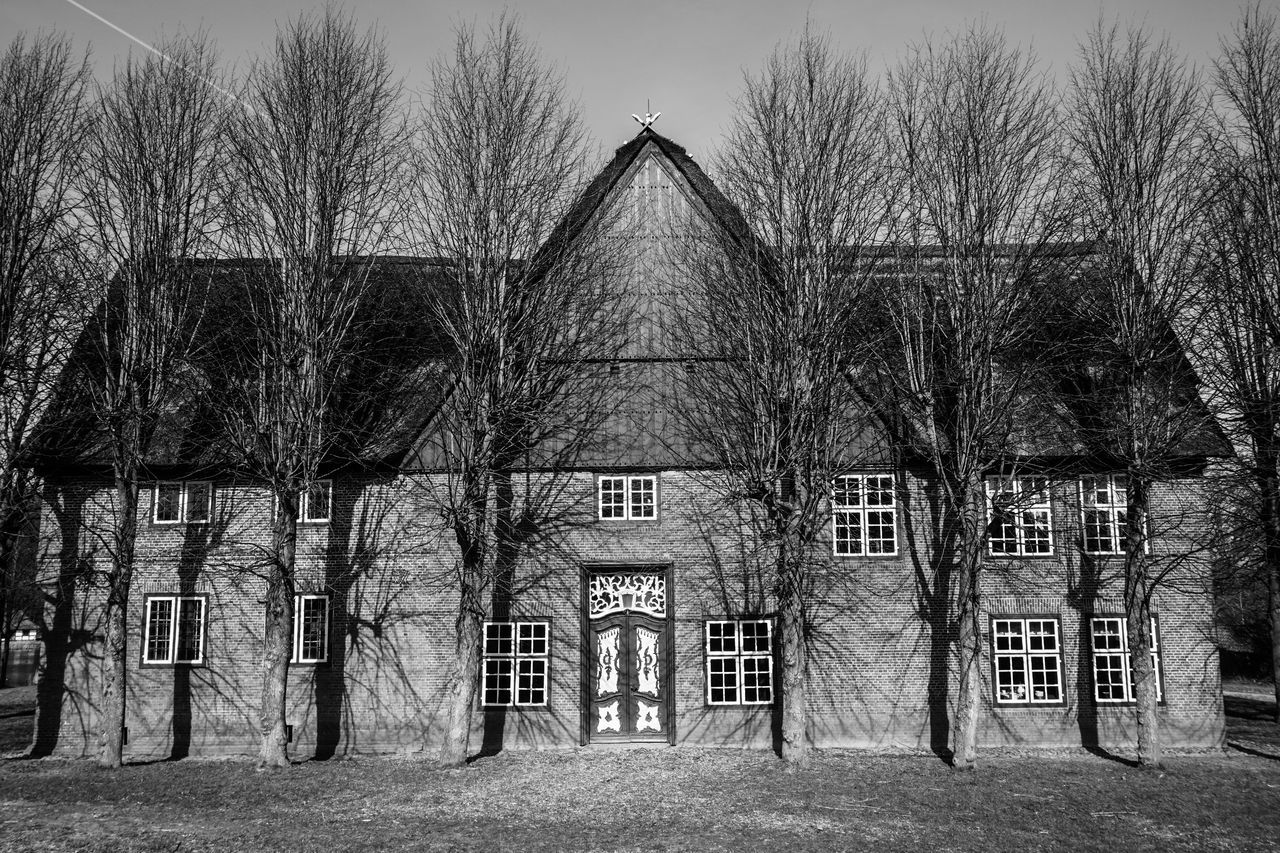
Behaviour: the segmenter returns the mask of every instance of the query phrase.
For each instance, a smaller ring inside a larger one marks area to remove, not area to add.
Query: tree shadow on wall
[[[710,474],[700,479],[700,485],[716,497],[703,512],[695,512],[696,536],[701,552],[699,561],[706,570],[706,576],[685,579],[693,595],[700,598],[695,608],[703,618],[775,620],[776,614],[776,590],[771,586],[776,572],[777,551],[766,515],[753,503],[731,499],[728,484]],[[799,592],[806,625],[803,653],[806,669],[812,665],[814,643],[820,642],[822,631],[814,617],[813,601],[830,590],[821,580],[830,580],[830,573],[815,572],[811,569],[804,575],[804,588]],[[772,645],[772,702],[767,706],[770,749],[778,756],[782,756],[784,699],[781,684],[781,644],[775,640]],[[749,714],[737,714],[731,724],[711,707],[705,705],[693,725],[706,724],[727,744],[739,744],[757,734]],[[684,658],[696,660],[701,667],[705,651],[699,631],[699,647],[685,650]],[[693,602],[685,602],[681,609],[694,610]],[[812,678],[805,681],[812,687]]]
[[[494,541],[494,570],[489,593],[489,610],[494,621],[512,621],[532,617],[527,600],[533,591],[549,599],[575,600],[578,594],[578,572],[567,572],[564,567],[580,565],[581,555],[571,546],[572,534],[587,527],[595,528],[594,495],[574,495],[575,479],[562,476],[543,477],[526,471],[518,472],[505,471],[495,473],[494,491],[496,502]],[[489,706],[481,708],[481,747],[468,761],[501,753],[510,734],[511,709],[505,706]],[[576,672],[577,664],[567,661],[552,670]]]
[[[952,758],[951,740],[950,691],[955,631],[953,607],[953,571],[957,555],[959,526],[946,510],[939,485],[930,484],[915,490],[908,489],[900,472],[898,485],[902,509],[900,515],[907,553],[916,587],[916,613],[929,630],[929,656],[926,692],[930,751],[949,764]],[[914,507],[917,495],[922,495],[928,528],[921,530]]]
[[[67,681],[68,662],[75,655],[89,653],[100,638],[100,627],[87,623],[89,609],[77,600],[77,592],[85,594],[93,572],[94,552],[82,550],[81,537],[85,530],[85,508],[88,489],[61,489],[46,482],[42,504],[58,527],[58,548],[56,556],[45,553],[40,556],[45,567],[56,558],[57,573],[53,578],[42,577],[40,583],[44,606],[38,620],[44,651],[37,687],[37,708],[30,757],[50,756],[57,748],[67,704],[80,716],[82,729],[88,736],[93,725],[94,712],[89,683],[79,679],[74,686]],[[47,526],[46,514],[41,512],[40,528]]]
[[[351,705],[353,680],[367,677],[352,671],[349,662],[357,657],[371,661],[374,669],[368,677],[378,681],[387,675],[414,699],[408,705],[422,704],[404,664],[400,645],[391,640],[397,625],[418,619],[423,615],[405,607],[402,600],[410,580],[406,564],[411,565],[434,544],[422,534],[423,522],[402,511],[404,485],[391,477],[361,481],[361,488],[349,492],[335,488],[328,543],[324,553],[324,592],[329,595],[329,620],[327,661],[314,667],[312,685],[316,731],[314,759],[323,761],[355,749],[359,738]],[[370,709],[375,720],[392,705],[376,685],[366,685],[365,694],[386,707]]]
[[[215,499],[214,514],[208,524],[185,524],[177,568],[177,591],[180,596],[194,596],[200,591],[200,579],[207,569],[210,555],[224,544],[233,508],[225,505],[224,501]],[[190,754],[193,722],[192,679],[196,674],[191,666],[174,666],[172,671],[171,738],[170,760],[184,759]],[[207,637],[211,614],[206,603],[205,622],[205,633]],[[208,644],[206,639],[204,653],[208,654]]]

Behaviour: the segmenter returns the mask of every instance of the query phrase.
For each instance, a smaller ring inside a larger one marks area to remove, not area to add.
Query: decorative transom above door
[[[660,618],[666,616],[666,578],[662,574],[646,573],[594,575],[590,578],[588,591],[589,617],[595,619],[611,614],[629,611],[644,613]]]

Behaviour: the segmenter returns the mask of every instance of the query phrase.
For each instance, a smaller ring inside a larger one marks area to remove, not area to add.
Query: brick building
[[[639,398],[611,425],[611,441],[560,470],[519,472],[516,492],[553,491],[558,532],[551,546],[528,552],[514,570],[511,595],[495,602],[486,627],[473,746],[537,749],[630,740],[769,748],[778,732],[777,665],[769,586],[753,555],[745,509],[726,498],[718,473],[691,462],[660,403]],[[454,554],[441,518],[439,495],[447,474],[417,427],[369,466],[338,469],[304,498],[298,550],[298,602],[289,690],[293,756],[431,752],[443,725],[441,699],[455,634]],[[188,420],[175,419],[157,441],[145,486],[132,596],[126,752],[133,759],[253,752],[257,747],[264,581],[246,568],[269,542],[270,494],[226,475]],[[1124,483],[1070,448],[1069,440],[1035,476],[989,479],[991,495],[1017,493],[1022,511],[992,525],[983,591],[986,667],[980,746],[1129,746],[1135,728],[1121,597],[1119,526]],[[923,468],[898,461],[872,437],[834,485],[825,566],[809,605],[812,634],[809,699],[812,742],[819,746],[945,749],[956,681],[944,600],[929,567],[936,543],[930,485]],[[36,751],[87,755],[95,746],[101,600],[89,578],[109,560],[97,534],[108,515],[111,486],[100,464],[70,448],[47,463],[41,561],[49,595]],[[1200,476],[1207,458],[1224,452],[1219,437],[1206,436],[1187,446],[1182,476],[1157,487],[1149,532],[1151,554],[1168,573],[1156,599],[1161,724],[1169,747],[1207,747],[1221,743],[1223,720],[1207,561],[1196,557],[1208,512]],[[681,209],[712,218],[737,215],[682,148],[647,129],[619,150],[587,195],[603,204],[628,204],[651,220]],[[644,330],[612,373],[631,388],[653,389],[674,360],[657,315],[679,300],[648,298],[637,322]],[[649,238],[624,283],[652,297],[679,285],[659,272],[661,249]],[[383,267],[420,271],[426,261],[383,261]]]

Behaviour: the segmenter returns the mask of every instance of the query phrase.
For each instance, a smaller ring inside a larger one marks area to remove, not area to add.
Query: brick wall
[[[442,525],[437,477],[408,474],[385,478],[365,476],[338,480],[331,523],[302,526],[298,554],[298,591],[327,591],[333,596],[329,664],[291,666],[289,722],[294,726],[293,756],[431,752],[442,724],[439,702],[455,642],[454,541]],[[767,708],[711,708],[705,703],[703,620],[771,613],[768,576],[744,510],[726,504],[710,474],[662,472],[657,521],[596,522],[594,476],[568,475],[538,518],[532,543],[517,569],[510,617],[551,622],[549,706],[487,714],[489,733],[509,748],[564,747],[580,743],[583,669],[581,595],[584,564],[671,566],[676,741],[763,748],[773,743],[773,712]],[[260,568],[268,540],[269,496],[261,490],[219,481],[212,524],[160,526],[149,523],[151,491],[145,488],[131,611],[127,751],[131,758],[251,753],[256,750],[264,584]],[[829,541],[815,550],[810,704],[813,742],[825,746],[942,748],[955,686],[953,657],[945,628],[947,594],[932,590],[935,538],[925,483],[903,474],[898,527],[900,557],[883,558],[830,557]],[[1129,745],[1134,737],[1132,707],[1100,707],[1093,701],[1087,615],[1121,611],[1119,561],[1081,556],[1077,485],[1065,479],[1053,489],[1055,556],[1018,559],[988,557],[983,588],[984,628],[992,614],[1056,616],[1061,625],[1066,700],[1059,706],[1033,709],[993,706],[990,666],[984,667],[983,746]],[[101,591],[94,576],[109,564],[104,535],[111,497],[106,481],[49,479],[41,520],[42,578],[50,597],[37,733],[38,751],[77,755],[94,751],[101,633]],[[1206,519],[1200,481],[1192,478],[1158,488],[1152,509],[1151,559],[1168,574],[1156,598],[1166,699],[1161,712],[1166,745],[1216,746],[1222,739],[1222,715],[1207,564],[1194,553]],[[151,594],[207,595],[205,662],[197,666],[141,666],[144,601]],[[486,717],[482,712],[471,744],[479,749]]]

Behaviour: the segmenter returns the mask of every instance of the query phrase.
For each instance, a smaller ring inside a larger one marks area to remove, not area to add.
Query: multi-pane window
[[[184,482],[160,482],[155,485],[153,496],[152,519],[155,524],[207,523],[211,519],[213,492],[212,483],[205,481],[186,481]]]
[[[657,511],[657,480],[655,476],[604,476],[599,479],[598,510],[600,519],[619,520],[636,520],[655,519]]]
[[[332,495],[332,480],[313,480],[310,487],[301,494],[300,520],[304,522],[328,522],[330,518]]]
[[[549,622],[485,622],[484,629],[482,705],[487,706],[546,706],[548,687]]]
[[[897,551],[897,512],[893,477],[889,475],[845,475],[834,478],[832,499],[833,519],[833,550],[836,555],[895,555]]]
[[[1120,554],[1127,550],[1126,532],[1127,518],[1127,477],[1123,475],[1104,475],[1081,478],[1081,504],[1084,552],[1094,554]]]
[[[720,620],[705,622],[706,685],[708,705],[767,705],[773,702],[771,621],[767,620]]]
[[[205,600],[203,596],[148,596],[145,600],[145,616],[143,650],[145,664],[202,663],[203,656]]]
[[[327,663],[329,639],[329,597],[324,594],[308,594],[295,596],[295,613],[293,639],[293,663]]]
[[[989,508],[989,553],[994,555],[1027,556],[1050,555],[1053,551],[1051,519],[1051,507],[1048,481],[1041,477],[988,477],[986,486]]]
[[[1056,618],[993,618],[992,637],[996,703],[1000,705],[1012,705],[1055,704],[1063,701],[1062,658],[1059,624]]]
[[[1095,699],[1100,703],[1129,703],[1135,701],[1132,672],[1132,659],[1129,647],[1127,631],[1127,617],[1095,617],[1091,621]],[[1157,701],[1163,701],[1160,668],[1157,623],[1154,616],[1151,621],[1151,663],[1156,676]]]

